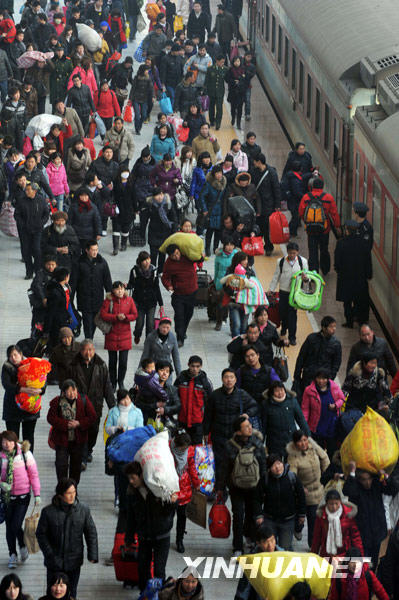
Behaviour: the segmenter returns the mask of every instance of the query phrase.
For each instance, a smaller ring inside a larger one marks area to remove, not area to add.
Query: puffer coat
[[[153,186],[159,186],[165,194],[168,194],[173,203],[175,196],[177,188],[182,182],[181,174],[180,169],[177,168],[173,162],[170,169],[166,170],[162,162],[154,167],[150,175],[150,181]],[[174,179],[178,179],[178,183],[175,183]]]
[[[79,158],[77,154],[70,148],[68,151],[66,165],[66,169],[68,177],[69,186],[72,191],[75,191],[83,184],[86,172],[92,161],[91,160],[90,153],[88,149],[84,147],[82,156]]]
[[[193,446],[188,447],[187,461],[183,473],[179,475],[179,489],[177,501],[179,505],[185,505],[189,503],[192,497],[192,488],[198,488],[200,484],[195,464],[194,457],[195,451]],[[177,464],[175,459],[175,466]]]
[[[222,225],[222,213],[223,197],[226,186],[226,179],[223,175],[220,181],[216,180],[212,174],[213,173],[208,173],[206,177],[206,182],[200,193],[199,202],[203,212],[208,212],[210,229],[220,230]]]
[[[137,318],[137,310],[133,299],[129,296],[126,290],[124,297],[119,298],[112,293],[107,294],[100,311],[101,317],[103,320],[112,324],[112,328],[110,332],[105,335],[105,349],[111,351],[130,350],[132,347],[132,340],[130,323]],[[116,316],[120,314],[125,314],[126,318],[120,321]]]
[[[140,210],[143,206],[147,197],[151,195],[153,187],[150,181],[150,172],[154,169],[156,162],[152,156],[151,160],[146,164],[140,156],[135,163],[131,172],[130,178],[133,185],[135,204],[135,209]]]
[[[345,501],[342,505],[342,513],[340,520],[342,535],[342,547],[338,548],[336,556],[345,556],[346,552],[352,547],[358,547],[363,555],[364,555],[362,540],[357,526],[355,518],[357,514],[357,507],[349,501]],[[323,557],[329,556],[326,549],[326,545],[329,525],[325,505],[320,505],[316,513],[316,519],[311,551]]]
[[[287,461],[290,466],[290,470],[296,474],[305,489],[306,499],[307,506],[318,505],[322,499],[324,494],[324,488],[320,481],[321,474],[326,470],[330,462],[327,454],[312,438],[308,438],[309,443],[308,450],[304,451],[299,451],[293,441],[286,445],[287,456]]]

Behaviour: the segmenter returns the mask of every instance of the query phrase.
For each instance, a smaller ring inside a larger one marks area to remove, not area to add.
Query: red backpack
[[[269,232],[270,242],[273,244],[277,244],[288,243],[290,235],[289,230],[289,225],[287,220],[284,214],[279,210],[277,210],[271,214],[269,218]]]
[[[217,501],[212,507],[210,511],[208,519],[209,529],[211,536],[215,538],[228,538],[230,534],[231,521],[231,517],[230,513],[228,509],[225,505],[223,501]]]

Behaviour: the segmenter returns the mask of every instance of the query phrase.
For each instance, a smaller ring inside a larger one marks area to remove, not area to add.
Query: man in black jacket
[[[101,419],[104,400],[105,400],[109,409],[113,407],[115,403],[114,395],[110,379],[107,365],[96,353],[93,341],[90,339],[86,339],[81,342],[80,351],[71,362],[68,372],[68,378],[71,378],[76,384],[80,394],[86,394],[89,398],[97,414],[97,420],[89,427],[88,434],[88,443],[84,453],[83,464],[83,471],[88,462],[92,462],[92,454],[97,438]]]
[[[37,24],[33,30],[33,36],[39,51],[44,52],[48,50],[50,35],[55,34],[56,36],[56,31],[54,27],[48,21],[46,14],[41,12],[37,16]]]
[[[215,484],[216,495],[221,497],[226,486],[228,486],[232,504],[233,520],[233,554],[238,555],[244,551],[243,541],[244,534],[249,545],[252,540],[253,516],[253,502],[252,498],[256,487],[259,483],[262,487],[266,473],[266,453],[261,432],[253,432],[252,426],[247,416],[239,416],[233,423],[234,436],[225,444],[224,459]],[[258,481],[254,476],[252,481],[238,481],[235,476],[237,463],[240,459],[239,454],[243,449],[248,457],[252,451],[254,470],[256,474],[256,462],[259,470]]]
[[[173,107],[175,99],[175,91],[183,76],[183,71],[184,61],[180,54],[181,47],[177,44],[173,44],[170,54],[168,54],[161,59],[160,68],[160,79],[166,90],[168,95],[170,97]]]
[[[201,45],[205,40],[205,34],[206,30],[209,34],[210,28],[210,21],[208,15],[202,11],[202,7],[201,2],[195,1],[193,4],[193,8],[190,13],[188,20],[187,27],[187,35],[188,39],[192,39],[195,35],[199,36]]]
[[[76,286],[78,310],[82,311],[82,317],[85,338],[93,339],[96,328],[94,321],[95,316],[100,309],[104,299],[104,292],[111,292],[112,286],[112,281],[108,263],[98,252],[98,244],[95,240],[87,242],[85,252],[79,259],[77,267],[77,284]]]
[[[179,111],[182,118],[185,118],[189,111],[190,106],[193,104],[198,104],[198,89],[193,85],[194,79],[193,72],[189,71],[184,75],[182,80],[177,86],[175,90],[174,106],[173,107],[175,112]]]
[[[113,189],[113,183],[116,179],[119,171],[119,165],[113,158],[114,153],[112,148],[109,145],[103,148],[103,154],[91,163],[88,173],[91,177],[95,173],[99,179],[111,192]]]
[[[90,113],[96,111],[90,89],[86,84],[82,84],[82,82],[80,74],[75,74],[72,79],[73,81],[73,86],[68,93],[66,105],[75,109],[81,121],[85,134],[88,130]]]
[[[33,279],[33,272],[37,273],[41,266],[41,254],[40,245],[43,228],[49,217],[49,210],[47,202],[39,192],[39,186],[35,183],[27,183],[25,190],[25,196],[20,199],[16,207],[14,216],[17,223],[20,239],[22,256],[25,263],[26,273],[25,280]]]
[[[37,272],[28,291],[28,296],[30,304],[32,308],[32,319],[31,326],[33,331],[37,323],[43,323],[45,318],[47,301],[46,292],[46,287],[52,277],[53,273],[57,266],[57,261],[56,256],[48,255],[44,257],[44,267]]]
[[[76,288],[73,282],[76,278],[76,273],[77,261],[81,252],[80,244],[74,229],[67,224],[68,214],[62,211],[58,211],[51,215],[52,220],[52,224],[46,227],[43,232],[41,242],[41,247],[42,255],[46,255],[51,254],[57,256],[57,265],[67,267],[71,274],[71,279],[70,284],[73,290]]]
[[[342,354],[341,342],[335,337],[336,327],[336,320],[330,316],[325,316],[321,321],[321,331],[316,333],[309,334],[302,345],[297,358],[294,374],[293,388],[296,392],[300,401],[303,391],[313,380],[318,369],[323,368],[327,369],[330,379],[334,380],[341,366]]]
[[[304,173],[310,173],[313,169],[312,161],[312,157],[309,152],[306,151],[306,145],[302,142],[297,142],[295,145],[295,149],[289,152],[287,159],[286,164],[283,171],[282,178],[288,172],[293,170],[293,162],[300,162],[300,170]]]
[[[347,374],[357,361],[361,360],[364,354],[372,351],[378,358],[378,367],[383,369],[387,377],[388,373],[392,378],[396,376],[397,369],[393,355],[385,339],[376,336],[373,330],[369,324],[365,323],[360,326],[359,331],[359,336],[360,340],[351,347],[350,354],[348,360],[346,373],[347,371]]]
[[[246,153],[248,158],[249,170],[252,173],[254,166],[253,162],[255,157],[262,153],[262,150],[260,145],[256,143],[256,133],[250,130],[246,135],[246,142],[241,146],[242,151]]]
[[[217,57],[221,55],[222,53],[221,48],[218,42],[216,42],[216,34],[213,32],[209,32],[207,40],[205,44],[207,54],[212,58],[213,64],[217,63],[216,62]]]
[[[269,219],[270,215],[281,207],[281,200],[279,180],[276,169],[271,166],[266,164],[266,159],[264,154],[260,153],[253,160],[254,168],[251,172],[252,178],[252,182],[255,186],[261,201],[261,212],[257,219],[257,223],[264,238],[266,257],[272,254],[274,247],[269,238]]]
[[[222,466],[226,441],[230,439],[233,434],[233,424],[236,418],[243,414],[249,417],[255,417],[258,413],[258,407],[256,401],[246,392],[238,388],[236,384],[237,380],[234,370],[229,367],[222,370],[222,386],[212,392],[205,405],[205,409],[203,426],[205,437],[211,432],[215,461],[216,480],[218,480],[220,470]]]
[[[262,363],[270,364],[268,350],[261,340],[259,326],[255,323],[250,323],[247,328],[246,333],[235,337],[227,346],[227,351],[231,354],[230,367],[236,370],[245,362],[244,360],[245,352],[249,345],[253,346],[258,351]]]

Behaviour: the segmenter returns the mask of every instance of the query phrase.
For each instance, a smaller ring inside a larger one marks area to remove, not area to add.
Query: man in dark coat
[[[397,370],[396,364],[392,353],[388,345],[387,341],[383,338],[376,336],[370,325],[366,323],[361,325],[359,329],[359,334],[360,340],[351,347],[347,365],[347,374],[355,363],[362,359],[363,355],[371,351],[378,359],[378,367],[384,370],[387,377],[388,373],[393,378],[395,377]]]
[[[243,414],[253,417],[257,415],[258,411],[258,407],[256,401],[245,391],[237,387],[237,379],[234,370],[230,367],[222,370],[222,386],[212,392],[207,401],[205,407],[203,426],[205,436],[211,433],[215,459],[216,482],[220,477],[220,471],[223,465],[225,446],[226,442],[233,436],[233,424],[236,418]]]
[[[59,42],[54,50],[54,58],[49,60],[48,64],[50,68],[50,102],[54,108],[57,100],[64,100],[67,93],[67,85],[71,72],[72,74],[73,67],[71,59],[65,55],[65,49]]]
[[[281,207],[281,200],[279,180],[276,169],[271,166],[266,164],[266,159],[263,153],[259,153],[253,160],[254,168],[251,173],[252,177],[252,182],[255,186],[261,202],[261,210],[260,214],[257,218],[257,222],[264,239],[266,257],[272,254],[274,247],[269,238],[269,219],[270,215]]]
[[[214,30],[217,34],[219,43],[222,49],[223,55],[229,57],[230,53],[230,45],[232,40],[237,37],[237,25],[234,16],[224,8],[224,4],[217,4],[218,12],[216,16]]]
[[[73,87],[69,89],[66,105],[75,109],[81,121],[85,133],[88,131],[90,112],[96,112],[96,110],[90,89],[86,84],[82,84],[81,76],[78,73],[73,76]]]
[[[287,158],[286,164],[283,171],[282,177],[289,171],[291,171],[293,167],[293,163],[297,161],[301,163],[301,171],[304,173],[310,173],[313,168],[312,161],[312,157],[309,152],[306,151],[306,145],[302,142],[297,142],[295,145],[295,150],[290,151]]]
[[[398,600],[399,596],[399,571],[398,567],[399,561],[399,521],[395,527],[390,536],[386,553],[380,565],[381,569],[381,573],[379,573],[379,577],[390,598],[394,600]]]
[[[95,316],[101,308],[104,298],[104,292],[111,292],[112,285],[112,281],[108,263],[98,252],[98,245],[96,241],[91,241],[86,244],[85,252],[79,259],[77,267],[77,281],[76,288],[78,309],[82,312],[84,334],[86,338],[92,339],[94,335],[96,327],[94,323]]]
[[[48,254],[50,255],[44,255],[44,261],[43,259],[44,266],[38,271],[33,280],[30,288],[28,292],[29,301],[32,308],[32,323],[31,321],[32,331],[34,331],[35,325],[39,323],[43,323],[45,318],[47,301],[46,292],[46,288],[53,275],[53,273],[57,266],[57,259],[55,255]]]
[[[117,162],[113,158],[114,152],[110,146],[106,146],[103,151],[102,155],[92,162],[89,168],[89,173],[91,174],[95,173],[100,181],[105,185],[112,191],[113,187],[113,183],[116,179],[119,171],[119,166]]]
[[[175,112],[179,111],[182,118],[185,118],[189,111],[190,106],[193,104],[198,104],[198,88],[193,85],[193,72],[188,71],[180,82],[177,86],[175,90],[174,106],[173,107]]]
[[[336,325],[336,320],[330,316],[325,316],[321,321],[321,331],[316,333],[309,334],[303,343],[300,349],[295,366],[293,386],[300,400],[304,390],[313,380],[318,369],[323,368],[327,369],[329,374],[329,379],[334,380],[340,368],[342,357],[342,351],[341,342],[335,337]]]
[[[175,99],[175,91],[183,76],[184,59],[180,55],[181,48],[178,44],[174,44],[171,49],[170,53],[161,58],[159,74],[160,79],[166,90],[171,100],[173,106]]]
[[[193,8],[190,13],[187,24],[187,35],[189,39],[193,39],[195,35],[199,36],[201,45],[205,40],[205,34],[206,30],[209,34],[210,28],[210,21],[208,15],[202,11],[202,7],[201,2],[195,1],[193,4]]]
[[[73,379],[77,385],[79,394],[86,394],[89,398],[96,412],[97,418],[94,424],[90,426],[88,434],[88,446],[84,453],[83,463],[92,462],[92,454],[97,438],[102,414],[104,399],[109,409],[113,407],[115,403],[114,395],[107,366],[103,360],[96,354],[93,340],[86,339],[81,342],[80,352],[75,356],[71,362],[68,373],[68,378]]]
[[[53,223],[44,229],[41,240],[41,250],[43,256],[51,254],[57,256],[57,265],[67,267],[71,274],[71,280],[70,285],[74,290],[75,273],[78,259],[81,252],[80,244],[74,229],[67,224],[68,214],[59,210],[51,215]]]
[[[59,332],[59,342],[53,349],[49,357],[49,360],[52,366],[52,369],[47,379],[48,383],[57,384],[61,386],[63,382],[67,377],[69,370],[72,361],[80,350],[81,344],[74,339],[72,330],[68,327],[62,327]]]
[[[54,196],[47,180],[42,170],[38,168],[37,163],[37,158],[33,151],[27,155],[26,160],[24,165],[18,169],[17,174],[22,173],[26,175],[27,182],[33,182],[37,184],[41,189],[44,195],[48,196],[53,202]]]
[[[47,581],[51,579],[55,573],[63,572],[67,574],[70,581],[70,593],[76,598],[81,566],[84,559],[84,552],[83,537],[86,542],[89,563],[98,563],[98,541],[96,528],[88,506],[80,502],[76,496],[76,487],[72,479],[61,479],[57,485],[55,494],[50,505],[43,508],[36,531],[37,540],[44,557],[44,563],[47,569]]]
[[[344,311],[346,322],[342,325],[348,328],[352,327],[355,315],[360,323],[367,323],[369,318],[369,299],[368,282],[372,277],[372,269],[371,256],[367,242],[356,234],[358,224],[353,220],[348,220],[345,225],[345,236],[337,241],[334,257],[334,267],[337,273],[336,300],[344,303]]]
[[[46,288],[46,296],[47,300],[46,307],[46,312],[43,327],[44,336],[48,338],[48,344],[50,348],[56,346],[59,340],[59,332],[62,327],[70,327],[74,330],[78,325],[78,318],[74,309],[70,296],[69,279],[70,275],[68,269],[64,267],[58,267],[54,272],[52,278]]]
[[[56,35],[56,31],[54,27],[49,23],[47,17],[45,13],[39,13],[37,17],[38,22],[37,26],[33,30],[33,34],[37,47],[39,51],[44,52],[48,49],[50,36],[54,34]]]
[[[261,340],[259,326],[255,323],[248,324],[248,326],[245,334],[240,335],[234,338],[227,346],[227,351],[231,354],[230,367],[236,370],[242,365],[244,364],[245,352],[249,345],[254,347],[258,352],[263,363],[269,364],[268,355],[269,354],[268,350]]]
[[[227,68],[225,65],[225,58],[222,53],[216,56],[215,64],[208,68],[205,79],[205,90],[210,99],[209,112],[209,117],[211,126],[215,126],[218,131],[220,128],[223,115],[223,103],[225,91],[225,77],[227,72]]]
[[[364,203],[360,202],[355,202],[353,205],[354,215],[354,219],[358,224],[357,235],[367,242],[369,247],[370,252],[372,251],[374,238],[373,235],[374,234],[372,225],[370,223],[367,219],[367,214],[369,210],[368,206]]]
[[[247,154],[249,167],[249,171],[252,172],[254,166],[253,162],[255,157],[262,153],[262,150],[260,145],[256,143],[256,133],[250,130],[246,135],[246,142],[241,146],[241,150]]]
[[[213,32],[209,32],[207,40],[205,44],[207,54],[211,57],[214,64],[215,64],[217,57],[222,54],[222,51],[220,45],[216,41],[216,34]]]

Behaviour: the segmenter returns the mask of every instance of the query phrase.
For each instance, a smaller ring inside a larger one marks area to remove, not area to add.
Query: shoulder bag
[[[94,323],[99,330],[105,335],[109,333],[111,333],[110,332],[112,328],[112,323],[109,322],[102,319],[101,314],[101,308],[100,311],[96,314],[94,319]],[[109,312],[111,312],[112,314],[113,306],[113,301],[110,302]]]

